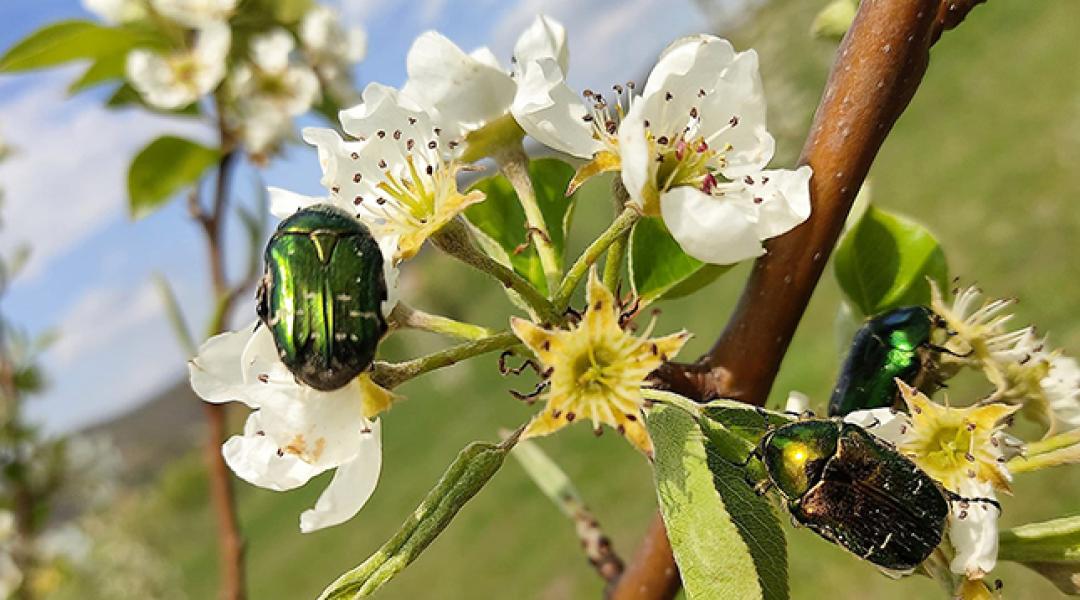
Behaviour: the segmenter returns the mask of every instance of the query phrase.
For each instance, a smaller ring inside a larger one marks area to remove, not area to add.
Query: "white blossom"
[[[155,11],[178,23],[196,29],[223,22],[229,18],[235,10],[239,0],[150,0],[151,4]]]
[[[93,13],[109,24],[118,24],[127,23],[138,20],[146,16],[146,6],[144,0],[81,0],[85,9]]]
[[[522,93],[519,83],[524,75],[520,67],[544,59],[549,59],[565,70],[568,64],[565,27],[553,19],[541,15],[521,34],[515,45],[511,73],[504,69],[491,51],[485,47],[467,53],[441,34],[430,31],[419,36],[410,48],[407,58],[408,79],[401,92],[414,99],[453,137],[461,137],[509,114],[516,96]]]
[[[586,90],[578,97],[565,82],[565,68],[552,58],[543,58],[521,65],[521,83],[512,113],[528,134],[556,150],[590,160],[580,171],[573,185],[601,172],[619,170],[632,204],[648,216],[660,216],[686,253],[707,263],[728,264],[763,254],[762,241],[790,230],[809,217],[809,166],[794,170],[765,170],[774,153],[774,141],[766,128],[766,111],[756,52],[736,52],[728,41],[713,36],[701,35],[681,39],[665,49],[639,96],[633,83],[613,86],[613,95]]]
[[[333,391],[319,391],[299,383],[280,360],[269,328],[252,325],[244,329],[215,336],[206,341],[189,365],[190,380],[195,393],[208,402],[219,403],[239,401],[254,409],[247,419],[242,435],[232,436],[224,445],[222,451],[227,464],[239,477],[255,485],[277,491],[297,488],[322,472],[335,468],[334,476],[314,507],[301,514],[300,527],[304,533],[341,523],[356,515],[374,491],[381,468],[380,421],[373,420],[378,409],[389,403],[389,393],[374,384],[367,375],[362,375],[345,386]]]
[[[225,61],[229,50],[230,32],[228,26],[218,22],[199,30],[191,49],[165,55],[161,55],[149,50],[135,49],[127,55],[126,71],[128,79],[150,105],[165,109],[175,109],[188,105],[214,90],[223,79],[226,69]]]
[[[319,81],[314,72],[304,64],[289,61],[295,46],[292,36],[288,31],[279,28],[253,38],[250,43],[250,61],[237,66],[230,77],[229,88],[235,102],[235,111],[240,120],[240,132],[246,147],[253,155],[261,155],[274,149],[283,139],[292,134],[292,118],[307,112],[319,97]]]
[[[365,87],[362,104],[341,112],[343,130],[360,141],[345,141],[334,130],[311,128],[303,130],[304,139],[317,147],[323,174],[321,182],[330,194],[325,198],[304,197],[282,190],[273,190],[275,210],[288,210],[318,202],[329,202],[353,214],[368,226],[384,248],[393,245],[395,249],[389,254],[396,263],[414,256],[427,238],[433,235],[470,205],[484,199],[481,192],[462,193],[458,190],[456,176],[461,167],[454,158],[457,142],[447,138],[446,133],[434,125],[432,118],[410,99],[393,88],[374,83]]]
[[[1039,381],[1059,425],[1065,425],[1071,428],[1080,428],[1080,366],[1075,359],[1060,355],[1056,355],[1049,358],[1049,368],[1047,374]]]

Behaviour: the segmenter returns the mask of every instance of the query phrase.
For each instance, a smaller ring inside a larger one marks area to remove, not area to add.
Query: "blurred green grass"
[[[1075,205],[1080,194],[1080,79],[1078,75],[1080,2],[1009,2],[1001,0],[980,7],[935,47],[927,79],[885,146],[872,171],[874,201],[891,209],[918,217],[937,233],[948,253],[953,274],[998,296],[1021,296],[1017,322],[1035,322],[1069,353],[1080,354],[1080,254],[1080,212]],[[241,517],[248,544],[251,597],[260,600],[312,598],[340,572],[362,560],[394,531],[461,447],[475,439],[493,439],[500,427],[514,427],[534,412],[505,393],[506,387],[531,388],[532,379],[506,381],[497,373],[493,358],[466,363],[411,383],[401,390],[409,398],[385,416],[384,469],[379,490],[358,517],[338,528],[307,535],[298,533],[298,513],[313,504],[327,477],[292,493],[272,493],[239,483]],[[602,587],[578,549],[571,527],[511,460],[420,559],[384,589],[384,598],[594,598]],[[792,164],[823,83],[834,46],[810,39],[806,32],[821,1],[773,1],[733,37],[738,46],[758,48],[771,104],[770,123],[779,140],[781,164]],[[596,437],[583,425],[541,442],[572,476],[624,558],[630,556],[655,508],[649,465],[615,434]],[[139,510],[122,518],[133,523],[180,569],[189,598],[215,598],[216,572],[213,520],[205,506],[206,486],[197,455],[167,467]],[[789,530],[793,598],[880,598],[942,597],[930,581],[916,577],[895,582],[804,530]],[[777,403],[793,388],[807,393],[822,406],[834,378],[839,357],[832,331],[839,294],[828,271],[808,310],[772,394]],[[509,308],[501,294],[475,274],[428,253],[409,268],[404,295],[419,306],[494,326],[503,326]],[[705,350],[726,320],[747,271],[744,265],[695,297],[664,304],[658,333],[684,326],[698,334],[684,352],[690,358]],[[1063,469],[1018,478],[1016,498],[1005,501],[1006,525],[1080,512],[1080,471]],[[993,575],[1005,579],[1008,598],[1057,597],[1054,587],[1016,565],[1002,565]],[[611,208],[602,182],[583,191],[575,237],[579,245]],[[438,348],[442,341],[424,334],[406,334],[392,340],[390,352],[398,356]]]

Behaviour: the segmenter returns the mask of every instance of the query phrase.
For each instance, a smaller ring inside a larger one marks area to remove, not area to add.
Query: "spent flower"
[[[658,338],[650,338],[651,326],[639,337],[627,332],[615,296],[599,281],[595,268],[590,271],[587,288],[587,309],[580,322],[565,329],[548,329],[521,318],[513,317],[510,325],[515,334],[539,359],[550,387],[544,396],[546,407],[531,420],[523,433],[523,439],[550,434],[580,418],[591,422],[598,434],[602,423],[615,428],[642,452],[651,457],[653,452],[652,442],[642,420],[642,410],[646,403],[641,391],[647,376],[665,361],[675,356],[691,335],[685,331]]]

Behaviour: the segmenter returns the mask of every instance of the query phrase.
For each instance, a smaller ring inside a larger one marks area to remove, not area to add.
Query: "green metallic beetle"
[[[926,386],[936,384],[932,381],[933,369],[939,348],[930,343],[938,317],[926,306],[911,306],[891,310],[869,319],[855,335],[829,403],[828,412],[829,416],[844,416],[854,411],[895,406],[899,399],[899,391],[893,379],[898,378],[915,388],[927,391]]]
[[[257,292],[257,312],[261,320],[271,331],[281,360],[300,381],[316,389],[325,391],[341,388],[372,364],[377,344],[388,328],[380,305],[388,298],[381,251],[368,229],[346,212],[330,205],[317,205],[300,211],[282,221],[268,242],[264,256],[267,269]]]
[[[762,482],[777,489],[794,519],[826,539],[883,568],[895,571],[909,571],[923,562],[941,542],[951,499],[956,499],[909,459],[859,426],[836,419],[807,419],[780,426],[766,433],[753,454],[763,462],[768,479]]]

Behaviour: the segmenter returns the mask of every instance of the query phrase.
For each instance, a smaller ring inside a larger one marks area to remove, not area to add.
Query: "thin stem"
[[[400,363],[376,362],[374,370],[373,381],[385,388],[391,389],[408,380],[430,371],[450,366],[463,360],[491,352],[507,349],[521,343],[512,332],[506,331],[480,339],[468,342],[424,356]]]
[[[438,315],[431,314],[411,307],[400,301],[392,311],[388,318],[391,328],[412,329],[422,330],[467,340],[480,340],[494,335],[496,332],[488,328]]]
[[[552,299],[555,309],[561,313],[567,307],[571,297],[578,284],[588,271],[589,267],[595,263],[603,253],[637,222],[641,215],[634,207],[627,207],[614,221],[582,254],[570,268]]]
[[[518,294],[542,322],[555,323],[559,321],[559,317],[552,305],[533,285],[508,267],[490,257],[475,246],[465,226],[461,221],[455,220],[444,227],[432,239],[435,246],[450,255],[482,272],[487,273]]]
[[[603,276],[603,282],[607,288],[615,292],[618,288],[621,270],[628,243],[630,231],[626,230],[616,238],[608,250],[605,261]],[[620,177],[614,177],[612,181],[612,195],[617,217],[624,209],[629,199],[629,195]]]
[[[526,216],[527,228],[526,237],[531,239],[537,250],[549,291],[555,290],[562,273],[562,259],[555,250],[545,219],[539,205],[528,169],[529,159],[519,138],[513,143],[506,145],[493,156],[501,171],[513,187]]]

